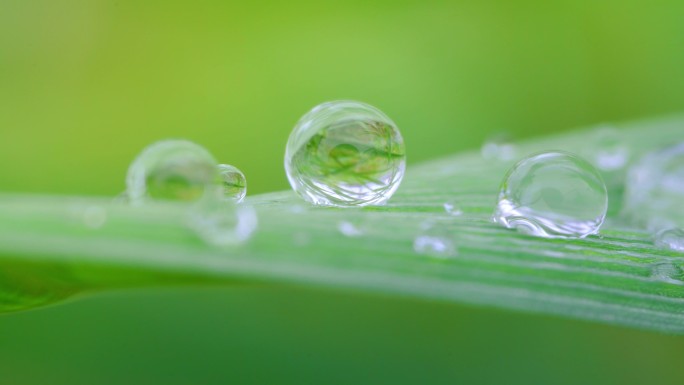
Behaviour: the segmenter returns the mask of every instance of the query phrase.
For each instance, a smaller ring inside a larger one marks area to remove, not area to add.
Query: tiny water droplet
[[[449,238],[432,235],[419,235],[414,239],[413,246],[414,250],[418,253],[437,257],[446,258],[451,257],[456,255],[456,247]]]
[[[444,209],[446,213],[452,216],[459,216],[463,214],[463,211],[457,201],[450,201],[443,204]]]
[[[521,233],[550,238],[581,238],[597,233],[605,218],[608,205],[608,198],[606,186],[597,170],[587,162],[576,156],[565,152],[547,152],[526,158],[515,165],[504,178],[493,220],[506,227],[518,229]]]
[[[344,207],[374,205],[382,205],[391,197],[398,187],[403,177],[405,168],[405,151],[403,139],[397,127],[392,120],[379,110],[369,105],[354,101],[334,101],[318,105],[300,119],[288,140],[285,157],[285,167],[288,179],[293,189],[304,199],[312,204]]]
[[[82,220],[86,227],[93,229],[97,229],[102,227],[106,222],[108,217],[107,212],[103,207],[99,206],[89,206],[82,212]]]
[[[654,264],[652,268],[652,278],[661,281],[680,285],[684,284],[682,280],[682,273],[681,269],[671,262],[667,261]]]
[[[221,177],[224,198],[235,201],[237,204],[243,201],[246,195],[247,189],[247,183],[246,178],[242,172],[237,168],[231,165],[224,164],[220,164],[217,166]]]
[[[663,230],[659,231],[655,236],[654,242],[655,246],[663,249],[667,249],[682,252],[684,252],[684,229],[680,228],[670,228]]]
[[[629,149],[627,145],[622,139],[621,132],[610,126],[602,126],[596,130],[595,137],[595,145],[586,147],[594,152],[593,157],[594,164],[600,169],[604,171],[612,171],[621,169],[625,166],[629,157]]]
[[[347,221],[342,221],[338,223],[338,230],[344,235],[348,237],[358,237],[364,234],[364,232],[358,227],[352,223]]]
[[[510,161],[515,159],[517,155],[517,149],[510,135],[505,133],[498,133],[485,141],[481,148],[481,154],[483,158],[487,160]]]
[[[237,205],[233,202],[217,199],[213,197],[208,197],[197,202],[192,208],[189,217],[189,226],[195,231],[198,236],[206,242],[218,246],[226,246],[242,244],[250,238],[257,228],[258,224],[257,215],[255,209],[248,205]]]
[[[640,159],[638,163],[631,167],[627,175],[622,213],[633,225],[643,227],[653,232],[672,227],[684,227],[684,173],[684,141],[674,146],[649,153]]]
[[[203,147],[189,141],[172,139],[156,142],[144,149],[132,163],[129,168],[126,180],[128,197],[132,203],[140,203],[146,199],[159,200],[170,200],[193,201],[202,197],[208,192],[215,193],[220,182],[220,178],[214,157]]]

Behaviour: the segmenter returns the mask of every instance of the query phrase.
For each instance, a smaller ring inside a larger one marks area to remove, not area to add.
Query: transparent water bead
[[[452,216],[459,216],[463,214],[463,211],[458,201],[453,200],[443,203],[443,207],[446,213]]]
[[[655,246],[663,249],[667,249],[676,251],[680,252],[684,252],[684,229],[680,228],[671,228],[659,231],[655,236],[654,242]]]
[[[215,159],[205,148],[190,141],[173,139],[160,141],[153,144],[144,149],[132,163],[129,168],[126,180],[128,198],[133,204],[147,199],[160,200],[173,200],[190,201],[197,200],[210,190],[214,192],[219,183],[220,178]]]
[[[348,237],[358,237],[363,235],[364,231],[357,225],[349,221],[340,221],[337,226],[338,230],[344,235]]]
[[[623,141],[619,131],[611,126],[602,126],[595,131],[595,145],[586,147],[593,153],[591,158],[596,167],[604,171],[614,171],[623,168],[627,163],[629,156],[629,149],[626,143]]]
[[[608,198],[606,186],[597,170],[587,162],[577,156],[563,152],[547,152],[526,158],[515,165],[507,174],[502,185],[493,219],[504,226],[532,235],[551,238],[581,238],[597,233],[605,218],[608,205]]]
[[[489,160],[510,161],[516,158],[517,154],[517,149],[510,135],[506,133],[498,133],[486,140],[481,147],[481,154],[484,159]]]
[[[233,202],[222,200],[211,196],[201,200],[195,204],[191,210],[189,217],[189,226],[195,231],[198,236],[206,242],[218,246],[229,246],[242,244],[250,238],[258,226],[258,222],[256,212],[253,207],[246,205],[238,205]]]
[[[681,268],[676,265],[671,261],[663,261],[655,264],[652,268],[652,278],[659,281],[680,285],[684,285],[684,281],[681,280],[684,279]]]
[[[364,103],[353,101],[334,101],[318,105],[301,118],[288,139],[285,157],[285,167],[288,179],[293,189],[307,201],[314,204],[344,207],[351,206],[382,205],[391,197],[398,187],[403,177],[405,168],[405,149],[402,137],[394,122],[378,109]]]
[[[247,183],[246,178],[242,172],[237,168],[231,165],[221,164],[217,166],[221,177],[223,196],[226,199],[232,200],[238,203],[242,202],[246,196],[247,188]]]
[[[413,242],[413,248],[415,252],[426,255],[441,258],[450,258],[458,255],[458,249],[452,239],[452,232],[445,224],[433,219],[428,219],[418,223],[418,233]]]
[[[414,239],[413,248],[418,253],[436,257],[446,258],[454,256],[457,254],[456,247],[449,238],[432,235],[419,235]]]
[[[684,173],[684,141],[674,146],[665,149],[652,152],[640,159],[638,163],[631,167],[627,175],[622,213],[628,219],[635,225],[644,227],[654,232],[668,228],[677,227],[684,228]]]

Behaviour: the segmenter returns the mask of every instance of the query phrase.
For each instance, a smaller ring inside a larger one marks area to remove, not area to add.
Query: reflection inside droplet
[[[288,179],[293,189],[303,198],[313,204],[344,207],[353,206],[382,205],[391,197],[403,178],[405,165],[405,151],[402,137],[396,125],[381,111],[369,105],[353,101],[335,101],[321,104],[310,111],[298,122],[289,138],[286,150],[285,166]]]
[[[220,182],[220,177],[216,167],[216,162],[212,155],[203,147],[189,141],[176,139],[159,141],[149,146],[134,160],[129,168],[126,180],[127,187],[126,194],[131,203],[140,203],[147,199],[158,200],[169,200],[192,201],[200,199],[208,192],[215,193]]]

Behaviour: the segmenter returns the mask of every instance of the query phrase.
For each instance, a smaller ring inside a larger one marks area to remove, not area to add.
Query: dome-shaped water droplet
[[[557,237],[580,238],[597,233],[605,218],[608,202],[606,186],[596,169],[587,162],[576,156],[565,152],[548,152],[529,157],[516,164],[507,174],[502,185],[493,220],[507,227],[515,228],[524,233],[544,237]]]
[[[203,147],[189,141],[176,139],[159,141],[147,147],[133,162],[129,168],[126,180],[128,197],[132,203],[138,203],[146,199],[161,200],[177,200],[190,201],[197,200],[208,192],[215,193],[220,180],[214,157]]]
[[[654,242],[655,246],[660,248],[673,250],[675,251],[684,252],[684,229],[680,228],[670,228],[663,230],[659,231],[655,236]]]
[[[627,218],[635,225],[647,228],[654,232],[662,229],[674,227],[684,227],[684,174],[684,142],[675,146],[649,153],[630,169],[627,176],[622,213]]]
[[[337,101],[320,104],[302,117],[295,127],[288,140],[285,157],[285,167],[288,179],[293,189],[306,200],[316,205],[351,206],[381,205],[385,203],[397,189],[403,177],[405,168],[405,150],[402,136],[393,121],[379,110],[364,103],[352,101]]]
[[[253,207],[246,205],[237,205],[230,201],[222,200],[211,196],[199,201],[191,210],[189,217],[189,225],[205,242],[218,246],[226,246],[235,245],[243,243],[249,239],[257,228],[258,223],[256,213]]]
[[[659,281],[680,285],[684,284],[682,274],[681,268],[676,265],[671,261],[664,261],[655,263],[652,267],[652,278]]]
[[[452,216],[459,216],[463,214],[463,211],[458,201],[453,200],[444,203],[443,206],[446,213]]]
[[[506,133],[498,133],[487,139],[483,144],[481,148],[481,154],[483,158],[487,160],[510,161],[516,158],[517,154],[517,149],[510,135]]]
[[[349,221],[340,221],[337,227],[340,232],[344,235],[348,237],[358,237],[364,234],[363,230],[360,227]]]
[[[413,248],[418,253],[436,257],[447,258],[456,255],[456,249],[453,243],[449,238],[429,235],[419,235],[414,239]]]
[[[458,252],[457,248],[453,241],[448,229],[434,220],[429,219],[418,223],[419,230],[417,235],[413,241],[413,248],[417,253],[440,258],[448,258],[456,256]]]
[[[629,149],[626,143],[623,141],[619,131],[611,126],[602,126],[595,131],[593,145],[587,146],[587,150],[593,152],[590,158],[598,169],[605,171],[612,171],[622,169],[626,164],[629,157]]]
[[[231,165],[221,164],[217,166],[220,174],[223,190],[223,198],[239,203],[243,201],[246,195],[247,189],[247,182],[243,173],[237,168]]]

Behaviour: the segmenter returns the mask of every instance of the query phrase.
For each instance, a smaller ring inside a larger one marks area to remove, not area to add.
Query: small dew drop
[[[515,159],[517,155],[517,149],[512,140],[510,135],[504,133],[500,133],[491,137],[484,142],[481,148],[481,154],[483,158],[487,160],[510,161]]]
[[[126,182],[127,188],[126,192],[130,202],[135,204],[143,202],[148,199],[157,200],[195,201],[210,193],[215,194],[220,182],[220,178],[214,157],[203,147],[189,141],[172,139],[160,141],[149,146],[142,151],[129,167]]]
[[[565,152],[547,152],[526,158],[515,165],[504,178],[493,218],[494,221],[508,228],[514,228],[523,233],[546,238],[581,238],[597,233],[605,218],[608,205],[608,198],[606,186],[597,170],[587,162],[576,156]]]
[[[352,223],[347,221],[342,221],[338,223],[338,230],[344,235],[348,237],[358,237],[363,235],[364,234],[362,230]]]
[[[680,252],[684,252],[684,229],[680,228],[668,228],[670,229],[661,230],[656,234],[654,242],[655,246],[663,249],[667,249]]]
[[[218,246],[225,246],[238,245],[247,241],[252,235],[258,227],[257,215],[255,209],[248,205],[237,205],[230,201],[209,198],[205,198],[194,205],[189,216],[189,226],[195,231],[198,236],[206,242]]]
[[[221,179],[223,191],[223,198],[239,203],[243,201],[246,195],[247,189],[247,183],[246,178],[242,172],[237,168],[231,165],[223,164],[218,164],[218,168]]]
[[[414,250],[418,253],[441,258],[448,258],[456,255],[456,247],[450,239],[444,237],[429,235],[419,235],[414,239],[413,246]]]
[[[594,164],[600,169],[604,171],[612,171],[622,169],[626,164],[629,157],[629,148],[623,140],[618,130],[609,126],[604,126],[596,130],[595,139],[595,146],[589,146],[588,148],[595,152],[593,155]]]
[[[381,111],[369,105],[354,101],[334,101],[319,105],[302,117],[293,130],[288,140],[285,157],[285,168],[288,179],[294,191],[307,201],[316,205],[347,207],[385,204],[397,189],[404,175],[406,157],[403,139],[395,123]]]
[[[670,283],[674,284],[683,285],[684,283],[682,280],[682,270],[671,262],[667,261],[665,262],[656,263],[652,268],[652,278],[656,280]]]
[[[459,216],[463,214],[463,211],[458,203],[454,201],[450,201],[443,204],[444,209],[446,213],[452,216]]]

